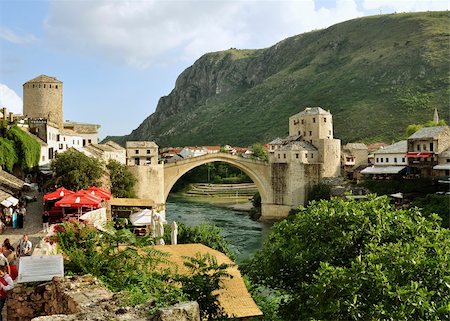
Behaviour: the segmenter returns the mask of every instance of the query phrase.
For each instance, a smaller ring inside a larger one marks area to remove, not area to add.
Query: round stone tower
[[[63,128],[63,83],[55,78],[44,75],[39,76],[26,82],[23,86],[23,114],[31,118],[43,118],[57,126],[59,128]]]

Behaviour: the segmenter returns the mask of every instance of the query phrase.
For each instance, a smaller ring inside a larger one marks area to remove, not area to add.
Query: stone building
[[[348,143],[342,147],[341,158],[342,168],[347,178],[353,179],[357,178],[359,172],[368,165],[368,148],[365,144],[361,143]]]
[[[95,157],[104,161],[107,162],[110,160],[114,160],[122,164],[126,165],[126,149],[113,141],[109,141],[103,144],[91,144],[83,148],[83,152],[88,156]]]
[[[411,174],[418,176],[427,177],[434,176],[433,169],[434,166],[438,165],[438,161],[441,153],[443,153],[450,148],[450,126],[437,126],[435,127],[426,127],[419,130],[410,136],[407,141],[407,153],[406,155]]]
[[[127,165],[136,165],[140,166],[145,165],[154,165],[158,164],[158,145],[151,141],[126,141],[126,147]]]
[[[23,112],[26,117],[34,119],[46,119],[58,128],[62,128],[63,122],[63,83],[54,77],[50,77],[45,75],[41,75],[31,80],[30,80],[23,84]]]
[[[316,148],[318,152],[318,160],[321,165],[321,177],[335,177],[340,175],[340,151],[341,153],[340,139],[333,139],[333,127],[332,116],[330,112],[326,111],[319,107],[308,107],[303,111],[289,118],[289,136],[292,137],[300,136],[302,141],[308,142]]]

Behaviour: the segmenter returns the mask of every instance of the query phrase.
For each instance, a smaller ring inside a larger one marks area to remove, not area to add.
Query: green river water
[[[229,208],[205,203],[191,202],[178,198],[170,198],[166,204],[166,218],[170,224],[172,221],[181,222],[191,226],[199,225],[204,223],[214,225],[221,228],[223,236],[230,244],[232,249],[236,254],[238,264],[253,255],[261,246],[270,229],[270,224],[254,221],[250,219],[247,212],[236,211]]]

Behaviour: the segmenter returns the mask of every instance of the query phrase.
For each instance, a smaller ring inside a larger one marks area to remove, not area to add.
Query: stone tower
[[[63,83],[55,78],[44,75],[39,76],[26,82],[23,86],[23,114],[31,118],[42,118],[46,119],[61,129],[63,128]]]
[[[301,136],[301,140],[308,142],[317,148],[318,152],[319,162],[322,163],[321,177],[335,177],[340,175],[340,139],[333,139],[333,125],[331,113],[319,107],[308,107],[303,111],[289,118],[289,136]]]

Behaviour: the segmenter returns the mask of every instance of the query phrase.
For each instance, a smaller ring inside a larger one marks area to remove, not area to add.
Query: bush
[[[331,196],[331,188],[329,185],[322,183],[318,183],[320,184],[315,185],[310,192],[308,198],[308,200],[312,201],[313,200],[319,200],[323,199],[325,200],[329,200]]]
[[[390,204],[388,197],[376,197],[372,195],[366,201],[360,202],[337,199],[314,201],[306,208],[301,207],[299,213],[290,219],[276,224],[263,247],[243,269],[256,284],[278,290],[287,297],[281,302],[279,313],[286,320],[442,320],[450,318],[450,273],[450,231],[440,227],[440,219],[436,214],[425,218],[417,208],[399,210]]]
[[[126,165],[120,163],[114,160],[110,160],[106,166],[108,170],[110,176],[111,188],[111,192],[114,197],[125,198],[132,198],[136,197],[134,190],[134,186],[136,182],[136,179],[133,175],[128,169]]]
[[[429,216],[433,214],[436,214],[440,216],[442,220],[442,227],[450,228],[450,195],[445,195],[429,194],[423,198],[418,198],[413,201],[411,205],[421,208],[421,211],[424,215]]]

